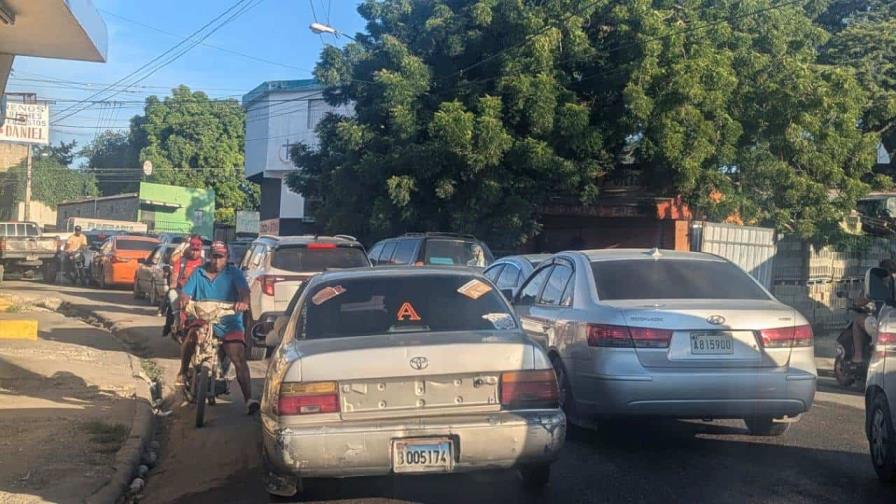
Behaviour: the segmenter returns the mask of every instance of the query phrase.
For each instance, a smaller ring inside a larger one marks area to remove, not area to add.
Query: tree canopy
[[[245,113],[237,100],[212,100],[202,91],[191,91],[186,85],[173,89],[171,95],[160,99],[154,95],[146,99],[144,114],[132,118],[129,133],[107,131],[81,153],[88,158],[88,166],[95,170],[104,194],[111,194],[136,190],[137,185],[142,176],[142,161],[149,160],[153,165],[153,172],[147,181],[197,188],[210,188],[216,192],[216,222],[233,222],[236,210],[253,209],[258,205],[259,190],[257,185],[247,181],[243,174],[244,155]]]
[[[827,241],[839,231],[837,224],[876,180],[872,173],[875,149],[885,120],[871,103],[880,99],[870,83],[893,90],[876,72],[874,80],[836,58],[852,26],[831,28],[832,19],[842,23],[851,2],[822,0],[546,0],[538,2],[519,0],[367,0],[358,7],[368,26],[343,48],[328,46],[323,50],[314,75],[329,87],[326,95],[331,104],[354,102],[353,117],[328,117],[319,124],[319,147],[298,146],[293,156],[300,169],[288,179],[291,186],[309,197],[315,217],[327,230],[353,233],[372,238],[408,230],[435,229],[474,232],[501,246],[519,244],[538,232],[540,211],[556,197],[569,197],[585,205],[598,201],[602,184],[630,162],[641,168],[645,185],[660,196],[681,196],[696,210],[713,218],[731,218]]]

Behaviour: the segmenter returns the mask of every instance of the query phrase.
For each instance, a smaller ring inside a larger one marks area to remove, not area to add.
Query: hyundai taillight
[[[612,325],[590,324],[588,328],[587,338],[589,346],[601,347],[640,348],[668,348],[672,338],[673,331],[664,329],[632,327]]]
[[[762,344],[764,348],[779,348],[802,347],[809,347],[813,345],[813,333],[810,325],[802,325],[789,327],[765,329],[759,331]]]
[[[277,406],[277,414],[281,416],[288,416],[340,412],[337,382],[327,381],[329,382],[311,382],[307,383],[293,382],[286,382],[281,385]]]
[[[896,350],[896,332],[879,332],[876,343],[876,349],[881,350]]]
[[[261,286],[263,295],[274,296],[275,294],[275,284],[280,282],[300,279],[304,277],[301,277],[274,275],[262,275],[259,279]]]
[[[559,404],[559,391],[556,376],[552,369],[545,370],[533,370],[509,372],[502,373],[500,381],[500,395],[502,407],[510,409],[545,408],[556,408]]]

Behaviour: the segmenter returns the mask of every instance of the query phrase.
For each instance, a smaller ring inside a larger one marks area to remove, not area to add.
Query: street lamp
[[[309,28],[313,33],[318,34],[330,34],[338,38],[338,37],[343,36],[353,41],[357,41],[353,37],[346,34],[340,32],[333,27],[323,23],[315,22],[310,24]]]

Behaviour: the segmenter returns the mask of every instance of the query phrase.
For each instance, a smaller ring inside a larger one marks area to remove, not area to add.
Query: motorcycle
[[[865,336],[862,350],[863,362],[857,363],[852,361],[855,350],[853,334],[853,327],[856,321],[850,321],[837,337],[836,353],[834,364],[834,376],[840,386],[845,387],[851,387],[855,382],[864,383],[870,359],[873,338],[877,330],[877,319],[868,308],[860,307],[850,307],[849,310],[859,314],[867,314],[864,326]]]
[[[84,254],[82,251],[76,251],[65,255],[64,261],[65,271],[65,276],[71,281],[73,285],[81,285],[86,286],[88,281],[86,262]]]
[[[188,337],[192,334],[196,341],[196,346],[185,381],[183,393],[187,400],[196,404],[196,413],[195,424],[198,429],[204,425],[205,404],[215,405],[217,396],[229,394],[226,376],[229,365],[229,360],[224,352],[220,341],[213,333],[213,326],[224,317],[235,314],[232,303],[213,301],[190,301],[180,314],[180,328],[177,332],[181,338]]]

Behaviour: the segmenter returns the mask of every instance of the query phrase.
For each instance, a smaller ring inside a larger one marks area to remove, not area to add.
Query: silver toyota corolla
[[[560,408],[556,377],[545,352],[523,334],[508,302],[483,275],[464,269],[402,267],[322,273],[303,285],[283,333],[283,339],[270,361],[262,401],[263,449],[269,493],[291,496],[305,477],[338,477],[414,473],[438,473],[517,467],[529,484],[542,485],[548,481],[550,466],[563,444],[566,420]]]
[[[816,388],[813,336],[809,323],[794,309],[781,303],[742,270],[725,259],[708,254],[652,250],[597,250],[559,253],[542,263],[523,284],[513,302],[525,331],[546,347],[557,371],[566,413],[575,423],[616,416],[662,416],[682,418],[742,418],[754,435],[779,435],[812,404]]]

